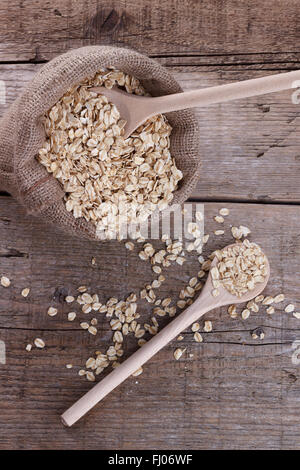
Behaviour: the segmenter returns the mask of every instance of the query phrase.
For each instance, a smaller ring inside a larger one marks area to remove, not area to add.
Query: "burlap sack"
[[[44,113],[52,107],[68,88],[80,82],[87,77],[92,77],[100,67],[112,66],[140,79],[145,89],[155,96],[174,93],[182,91],[180,86],[166,69],[153,60],[132,50],[107,46],[91,46],[73,50],[54,59],[43,66],[0,121],[0,190],[9,192],[22,204],[28,213],[38,216],[62,228],[68,233],[72,233],[87,238],[96,239],[95,226],[82,219],[75,219],[72,214],[67,212],[63,200],[64,193],[58,181],[36,160],[36,156],[45,138],[42,120]],[[199,154],[199,129],[193,110],[185,110],[167,114],[167,117],[173,128],[171,136],[171,151],[176,160],[177,165],[183,172],[184,178],[175,194],[174,203],[181,203],[187,199],[198,180],[200,163]]]

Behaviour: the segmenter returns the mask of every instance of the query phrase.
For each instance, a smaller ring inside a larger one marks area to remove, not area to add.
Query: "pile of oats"
[[[111,238],[118,234],[123,223],[141,223],[157,209],[164,210],[171,202],[178,183],[183,177],[170,153],[170,141],[171,127],[164,115],[158,115],[148,120],[142,125],[126,140],[122,136],[125,121],[121,117],[116,107],[103,96],[89,91],[90,86],[103,86],[110,88],[116,85],[131,93],[146,95],[145,90],[137,79],[120,71],[103,69],[93,77],[68,90],[62,97],[48,112],[45,117],[46,142],[39,152],[38,159],[61,184],[65,192],[65,203],[67,211],[72,212],[75,218],[82,217],[96,225],[98,237]]]
[[[215,251],[214,253],[218,260],[217,265],[211,269],[211,273],[214,289],[212,293],[216,297],[219,293],[218,288],[221,286],[226,288],[232,294],[241,297],[249,291],[253,290],[256,284],[264,282],[265,278],[268,273],[267,259],[260,247],[256,244],[251,242],[246,238],[242,243],[238,243],[225,249]]]

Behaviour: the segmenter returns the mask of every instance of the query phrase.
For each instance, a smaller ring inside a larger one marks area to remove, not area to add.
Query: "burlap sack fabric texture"
[[[36,159],[39,150],[45,139],[43,116],[69,88],[94,75],[100,68],[112,66],[141,80],[143,86],[153,96],[175,93],[182,91],[178,83],[166,69],[153,60],[132,50],[107,46],[89,46],[70,51],[52,60],[43,66],[6,113],[0,122],[0,190],[6,191],[16,198],[24,207],[27,213],[37,216],[64,229],[65,232],[86,238],[97,239],[95,226],[83,218],[75,219],[72,214],[66,211],[63,199],[64,193],[59,183]],[[194,112],[190,109],[166,114],[173,129],[171,136],[171,152],[179,169],[183,172],[184,178],[174,196],[174,203],[182,203],[188,198],[199,177],[200,132]]]

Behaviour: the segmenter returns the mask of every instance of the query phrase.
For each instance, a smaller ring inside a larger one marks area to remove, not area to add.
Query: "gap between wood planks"
[[[244,346],[255,347],[260,346],[269,346],[290,345],[292,341],[288,340],[279,342],[274,341],[274,342],[263,343],[263,342],[250,343],[242,341],[217,341],[205,339],[205,344],[216,344]],[[0,332],[3,331],[41,332],[46,333],[60,333],[79,332],[83,330],[81,328],[77,329],[52,329],[30,328],[26,328],[0,327]],[[243,330],[213,330],[213,334],[225,334],[234,332],[234,333],[238,332],[245,333],[251,333],[252,329],[247,329]],[[185,331],[184,335],[191,339],[193,338],[194,333],[189,331]],[[261,325],[262,327],[272,329],[283,330],[291,330],[288,329],[272,327]],[[172,340],[170,344],[175,342],[176,345],[176,340]],[[295,331],[300,331],[298,330],[292,330]]]
[[[291,67],[290,64],[300,65],[300,54],[292,51],[276,52],[265,52],[250,53],[232,53],[212,54],[182,53],[148,54],[149,57],[153,59],[166,60],[170,59],[170,64],[166,63],[165,66],[173,66],[177,65],[182,67],[191,66],[196,66],[200,67],[205,66],[216,66],[220,67],[233,66],[254,66],[256,65],[268,67],[272,65],[278,65],[273,69],[268,70],[292,70],[296,67]],[[0,61],[0,65],[11,65],[46,64],[50,59],[38,59],[34,58],[26,60],[8,60]],[[243,60],[243,59],[253,57],[253,60]],[[178,64],[174,63],[173,59],[178,60]],[[204,59],[208,62],[203,62]],[[116,45],[116,47],[122,47],[117,45]],[[231,60],[227,61],[229,57]]]
[[[225,198],[219,199],[221,198],[215,198],[211,197],[206,199],[202,198],[190,198],[184,202],[191,203],[218,203],[222,204],[223,203],[244,204],[248,204],[271,205],[294,206],[300,206],[300,201],[282,201],[274,199],[270,200],[271,201],[265,200],[245,199]],[[0,197],[4,196],[10,198],[13,196],[5,192],[0,192]],[[0,256],[1,258],[1,253]]]
[[[59,328],[44,328],[12,327],[0,326],[0,330],[9,331],[33,331],[48,332],[52,333],[59,332],[67,333],[72,332],[83,332],[81,327],[69,329]],[[238,329],[228,329],[222,330],[214,329],[211,334],[244,333],[251,333],[254,328]],[[274,326],[266,325],[260,322],[259,326],[268,330],[288,331],[298,332],[300,329],[294,328],[287,328],[279,326]],[[188,330],[184,331],[184,335],[188,335],[191,339],[194,335],[194,332]],[[108,326],[102,330],[105,333],[110,332],[111,334],[111,330]],[[249,345],[264,344],[276,344],[274,343],[249,343]],[[283,341],[283,343],[277,343],[280,344],[290,344],[290,341]],[[244,344],[244,342],[235,342],[235,344]],[[225,341],[224,344],[228,344]]]

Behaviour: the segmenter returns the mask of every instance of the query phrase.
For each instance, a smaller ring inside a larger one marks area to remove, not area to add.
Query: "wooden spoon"
[[[213,288],[211,275],[210,272],[206,282],[197,300],[170,323],[119,366],[115,369],[81,398],[61,416],[63,423],[70,427],[108,394],[136,371],[160,350],[172,340],[206,313],[213,309],[227,305],[247,302],[261,293],[266,286],[270,275],[270,268],[267,260],[267,274],[265,277],[264,282],[256,284],[254,289],[248,292],[239,298],[229,293],[226,289],[222,288],[218,297],[213,297],[211,292]],[[217,264],[217,258],[214,258],[210,269]]]
[[[109,101],[115,104],[119,111],[122,118],[127,121],[124,130],[124,137],[127,138],[143,123],[149,118],[157,114],[196,107],[206,106],[212,104],[221,103],[237,99],[250,97],[284,90],[297,87],[296,80],[300,80],[300,70],[279,74],[213,87],[157,97],[149,97],[139,96],[127,93],[117,88],[109,89],[105,87],[93,87],[88,90],[105,95]]]

